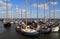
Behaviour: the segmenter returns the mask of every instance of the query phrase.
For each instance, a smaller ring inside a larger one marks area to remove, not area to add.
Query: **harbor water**
[[[3,23],[4,22],[0,21],[0,39],[60,39],[60,31],[55,33],[47,34],[42,34],[38,37],[32,38],[24,36],[16,32],[15,27],[18,25],[16,24],[12,24],[10,28],[4,28]],[[60,23],[60,20],[57,22]]]

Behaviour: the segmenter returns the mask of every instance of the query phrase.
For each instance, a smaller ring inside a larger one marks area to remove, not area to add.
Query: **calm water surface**
[[[0,20],[0,39],[60,39],[60,32],[48,34],[44,35],[42,34],[37,38],[31,38],[23,36],[20,34],[18,34],[15,30],[15,26],[16,28],[17,24],[12,24],[10,28],[4,28],[3,24]],[[59,23],[60,23],[60,22],[59,21]]]

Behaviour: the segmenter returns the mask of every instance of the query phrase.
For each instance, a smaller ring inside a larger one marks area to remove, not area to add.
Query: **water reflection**
[[[59,32],[57,33],[51,33],[51,38],[54,39],[59,39]]]

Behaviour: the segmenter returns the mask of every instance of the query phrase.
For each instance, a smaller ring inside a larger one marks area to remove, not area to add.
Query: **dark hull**
[[[44,29],[41,30],[41,33],[44,34],[50,34],[51,32],[51,28],[48,30],[47,28],[46,30]]]
[[[11,27],[11,23],[6,23],[5,25],[4,23],[4,27]]]
[[[37,37],[41,34],[39,32],[35,32],[31,33],[27,32],[21,32],[22,35],[29,37]]]
[[[37,31],[38,32],[31,32],[33,33],[29,32],[25,32],[20,29],[22,28],[15,28],[17,32],[23,35],[23,36],[32,37],[37,37],[41,34]]]

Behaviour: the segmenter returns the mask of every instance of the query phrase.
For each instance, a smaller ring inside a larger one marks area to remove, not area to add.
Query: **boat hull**
[[[19,27],[20,28],[15,28],[18,33],[22,32],[21,31],[21,28]]]
[[[11,23],[4,23],[4,27],[10,27],[11,25]]]
[[[26,32],[22,31],[21,34],[28,37],[37,37],[41,34],[38,32],[32,32],[34,33]]]
[[[59,30],[59,26],[55,26],[57,27],[52,27],[52,32],[58,32]]]
[[[21,27],[16,27],[16,31],[24,36],[31,37],[38,37],[40,33],[38,31],[34,32],[26,32],[21,29]]]
[[[43,34],[50,34],[51,32],[51,28],[47,28],[49,29],[42,29],[41,32]]]
[[[9,23],[14,24],[13,20],[12,22]]]

